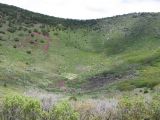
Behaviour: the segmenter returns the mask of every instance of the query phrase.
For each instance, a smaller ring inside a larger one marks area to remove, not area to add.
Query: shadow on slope
[[[129,21],[125,20],[124,24],[121,19],[121,21],[122,25],[117,26],[114,31],[115,32],[111,32],[108,41],[107,39],[104,46],[105,48],[105,50],[108,55],[112,55],[119,54],[125,51],[127,51],[128,48],[133,48],[137,46],[137,45],[141,45],[141,43],[145,41],[147,42],[150,40],[147,38],[151,37],[155,37],[156,32],[155,32],[154,28],[154,24],[158,24],[157,21],[153,21],[151,15],[148,15],[144,16],[140,16],[137,18],[130,18],[132,19]],[[130,22],[131,21],[132,23],[132,25],[126,22]],[[154,16],[154,20],[155,19],[159,17]],[[143,47],[142,45],[141,47]],[[125,24],[126,23],[126,26]],[[128,24],[130,25],[127,25]]]

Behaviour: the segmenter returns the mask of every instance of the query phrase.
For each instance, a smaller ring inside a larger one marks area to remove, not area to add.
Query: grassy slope
[[[59,19],[60,23],[56,23],[66,29],[60,29],[53,25],[48,25],[48,23],[37,22],[30,24],[14,22],[11,28],[15,27],[17,29],[14,33],[10,33],[7,29],[10,28],[9,24],[13,19],[8,19],[10,15],[4,15],[3,20],[8,22],[2,22],[2,26],[0,27],[0,31],[6,32],[4,34],[0,33],[1,40],[0,41],[0,81],[2,85],[7,84],[8,88],[14,88],[8,86],[28,86],[37,87],[53,91],[60,91],[60,87],[64,86],[69,89],[74,87],[78,92],[82,87],[87,90],[100,89],[114,88],[122,90],[129,90],[138,87],[151,87],[151,88],[160,83],[160,70],[159,72],[160,62],[159,48],[160,42],[160,22],[158,21],[160,18],[160,14],[148,13],[144,14],[132,14],[97,20],[95,24],[81,27],[73,24],[69,27],[65,25],[63,20]],[[51,41],[47,50],[43,49],[48,43],[46,38],[42,34],[31,36],[31,35],[35,30],[41,32],[43,24],[44,25],[43,29],[48,30]],[[13,9],[10,7],[6,6],[5,9]],[[92,79],[96,74],[96,80]],[[107,83],[113,83],[109,87]],[[32,53],[28,55],[27,50]],[[18,41],[14,39],[18,37]],[[13,18],[17,20],[20,18]],[[109,78],[111,81],[107,82]],[[57,19],[56,17],[51,19]],[[117,80],[122,80],[117,82]]]

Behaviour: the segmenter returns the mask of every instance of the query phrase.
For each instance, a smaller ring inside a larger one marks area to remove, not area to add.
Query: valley
[[[55,96],[65,96],[64,99],[69,99],[77,101],[73,106],[80,111],[81,107],[75,106],[78,104],[84,106],[88,106],[92,110],[92,104],[98,104],[98,101],[104,99],[103,103],[109,104],[110,98],[112,103],[117,105],[117,101],[125,96],[129,96],[130,101],[133,96],[133,100],[138,96],[143,96],[145,100],[151,98],[159,94],[160,86],[160,13],[134,13],[106,18],[90,20],[78,20],[58,18],[44,15],[36,13],[12,6],[0,4],[0,101],[4,100],[5,96],[15,94],[29,96],[41,100],[39,98],[43,92],[50,98],[44,97],[52,100]],[[105,119],[83,119],[80,120],[107,120]],[[39,91],[36,94],[32,95],[31,92]],[[82,104],[81,101],[86,100],[86,103]],[[19,101],[24,101],[20,97]],[[69,120],[77,120],[76,119],[66,119]],[[159,106],[159,102],[155,105]],[[136,120],[133,118],[129,120]],[[84,111],[89,109],[85,108]],[[39,119],[32,119],[35,120],[41,120]],[[142,99],[140,99],[140,104]],[[124,118],[123,120],[128,120]]]

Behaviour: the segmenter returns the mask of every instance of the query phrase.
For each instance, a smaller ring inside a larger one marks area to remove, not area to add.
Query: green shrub
[[[28,33],[32,33],[32,31],[30,30],[28,30]]]
[[[15,27],[11,27],[7,29],[9,31],[7,32],[13,33],[17,30],[16,29]]]
[[[49,35],[48,31],[44,29],[41,30],[41,31],[43,35]]]
[[[0,36],[0,41],[6,41],[6,39],[4,39],[4,38]]]
[[[74,110],[73,108],[68,101],[63,101],[56,104],[52,109],[48,111],[44,111],[41,106],[40,102],[29,97],[22,96],[18,95],[10,95],[4,98],[2,105],[1,103],[0,106],[0,120],[114,120],[112,119],[121,120],[159,120],[160,116],[160,95],[156,93],[156,95],[150,97],[153,99],[148,100],[145,98],[141,96],[125,97],[121,98],[118,105],[116,109],[107,109],[103,108],[103,106],[97,109],[94,102],[84,103],[83,101],[82,103],[74,102],[77,104],[73,104],[74,106]],[[79,113],[77,112],[75,111],[79,111]],[[97,111],[94,110],[99,110]]]
[[[64,102],[61,102],[54,106],[51,112],[51,119],[56,120],[78,120],[79,116],[80,115],[76,112],[74,110],[71,106],[67,101],[62,101]]]
[[[38,30],[36,29],[33,30],[34,32],[38,32]]]
[[[42,108],[41,107],[40,102],[32,99],[26,99],[24,106],[24,110],[25,118],[27,118],[29,120],[36,120],[41,117]]]
[[[14,41],[17,42],[20,40],[18,38],[14,38]]]
[[[0,36],[0,40],[2,40],[2,36]]]
[[[42,43],[44,43],[44,40],[39,41]]]
[[[31,37],[34,37],[34,34],[31,34]]]
[[[0,31],[1,34],[5,34],[5,32],[4,31]]]
[[[6,82],[2,85],[5,87],[7,87],[7,83]]]
[[[144,98],[140,96],[128,97],[122,98],[119,103],[118,108],[118,119],[125,120],[159,120],[160,116],[160,95],[157,95],[153,96],[152,100],[147,100],[147,98]]]
[[[149,112],[146,105],[145,106],[144,98],[142,97],[124,97],[126,98],[122,98],[119,103],[118,108],[119,115],[119,119],[124,120],[142,120],[147,119],[149,118],[148,114]]]
[[[13,48],[17,48],[17,45],[13,45]]]
[[[24,36],[24,33],[22,32],[17,35],[21,37]]]
[[[54,35],[58,36],[58,32],[55,32]]]
[[[77,100],[76,96],[72,96],[68,98],[70,99],[68,100],[73,101],[77,101]]]
[[[27,31],[28,29],[27,28],[23,28],[23,31]]]
[[[21,25],[18,29],[18,30],[22,30],[23,28]]]
[[[33,99],[28,97],[17,95],[10,95],[12,96],[8,96],[4,99],[1,109],[2,107],[2,111],[0,115],[1,115],[0,117],[5,120],[39,120],[41,116],[42,109],[39,101]]]
[[[122,82],[117,85],[117,89],[121,91],[129,91],[135,89],[135,86],[130,84],[131,83],[126,82]]]
[[[28,54],[31,54],[31,51],[29,50],[25,52]]]
[[[155,95],[155,97],[154,95],[151,103],[149,103],[150,108],[149,108],[151,112],[151,116],[150,114],[151,118],[151,119],[155,120],[159,120],[160,118],[160,95]]]
[[[146,87],[144,90],[144,94],[149,93],[148,89]]]
[[[22,111],[23,111],[24,98],[20,96],[7,96],[3,102],[3,106],[2,108],[3,114],[3,118],[7,120],[13,119],[11,120],[18,119],[23,119]]]

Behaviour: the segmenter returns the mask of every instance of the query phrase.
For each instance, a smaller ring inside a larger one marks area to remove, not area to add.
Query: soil
[[[132,79],[136,76],[136,72],[131,70],[126,71],[117,73],[103,73],[90,78],[88,80],[87,84],[84,85],[84,89],[89,90],[91,90],[99,88],[104,86],[105,85],[112,83],[116,81],[123,80]]]

